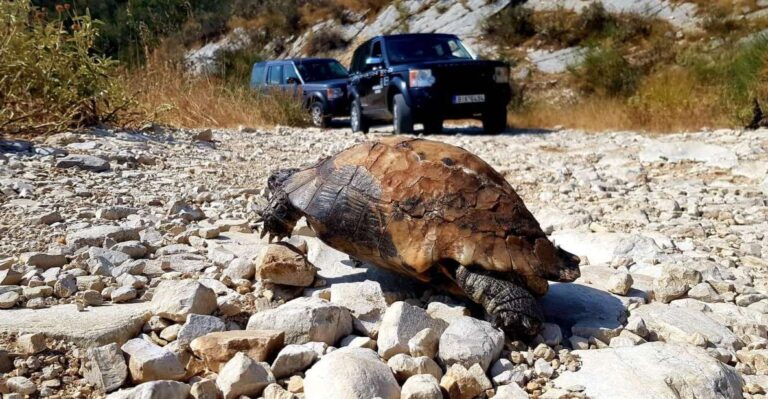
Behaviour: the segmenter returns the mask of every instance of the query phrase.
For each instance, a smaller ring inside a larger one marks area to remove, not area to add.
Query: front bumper
[[[505,107],[511,101],[511,87],[507,84],[494,84],[490,86],[476,88],[454,89],[447,87],[413,88],[409,90],[412,111],[417,119],[439,116],[444,119],[473,118],[490,109],[495,109],[499,107]],[[485,101],[480,103],[453,104],[453,97],[459,95],[476,95],[482,93],[485,97]]]
[[[324,106],[324,111],[327,116],[349,116],[350,107],[350,103],[349,99],[345,97],[338,98],[331,100],[326,100]]]

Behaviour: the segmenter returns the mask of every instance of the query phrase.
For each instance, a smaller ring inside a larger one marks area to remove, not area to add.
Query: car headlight
[[[340,88],[328,88],[327,91],[327,98],[330,100],[336,99],[342,97],[344,93],[342,89]]]
[[[510,72],[509,67],[505,66],[500,66],[502,67],[496,67],[494,73],[494,81],[497,83],[509,83]]]
[[[409,72],[409,86],[413,88],[420,87],[430,87],[435,83],[435,79],[430,69],[410,69]]]

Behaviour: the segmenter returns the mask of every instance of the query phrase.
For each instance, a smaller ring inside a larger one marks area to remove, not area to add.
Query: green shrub
[[[249,86],[253,64],[264,59],[253,47],[249,46],[242,49],[225,51],[220,54],[219,58],[223,65],[224,77],[225,81],[237,85],[242,85]]]
[[[533,11],[529,8],[519,5],[515,5],[504,9],[487,20],[484,26],[485,34],[496,42],[511,45],[517,45],[534,36],[536,32],[533,21]]]
[[[600,34],[616,25],[616,18],[605,9],[604,5],[600,2],[593,2],[583,9],[578,19],[578,28],[584,36],[588,36],[596,34],[600,35]]]
[[[574,46],[581,42],[582,36],[580,31],[576,27],[579,15],[560,6],[556,10],[539,13],[533,17],[537,32],[546,42],[559,44],[565,46]]]
[[[26,1],[0,1],[0,98],[0,130],[8,132],[44,132],[114,121],[134,105],[116,78],[116,63],[110,59],[97,55],[92,51],[98,33],[96,27],[98,22],[91,19],[89,15],[79,16],[70,13],[71,9],[60,6],[57,19],[48,20],[45,15]],[[65,19],[72,20],[69,30],[64,23]]]
[[[731,104],[738,119],[744,122],[751,114],[751,102],[754,97],[764,101],[768,100],[768,35],[763,35],[739,47],[738,47],[726,69],[726,89],[727,101]]]
[[[747,98],[759,95],[764,86],[768,77],[765,73],[768,62],[768,35],[763,35],[753,40],[739,48],[730,66],[728,75],[730,79],[729,85],[732,96],[739,98]]]
[[[347,47],[349,43],[343,37],[341,33],[333,29],[324,29],[311,33],[310,35],[304,49],[305,54],[312,55],[324,54],[334,50],[343,49]]]
[[[657,18],[640,13],[630,12],[615,14],[608,12],[601,2],[593,2],[582,11],[574,28],[578,33],[581,41],[595,41],[606,40],[617,44],[650,37],[654,31],[654,26],[664,24]]]
[[[633,94],[637,86],[640,75],[639,70],[635,67],[616,49],[612,47],[606,48],[590,48],[587,52],[581,65],[571,68],[571,72],[581,89],[586,93],[607,96],[627,96]]]
[[[711,6],[709,9],[700,26],[708,33],[721,36],[728,36],[737,31],[743,28],[745,22],[737,19],[735,17],[729,10],[724,7],[716,6]]]

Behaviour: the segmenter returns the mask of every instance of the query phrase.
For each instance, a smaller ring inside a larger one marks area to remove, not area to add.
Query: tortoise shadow
[[[622,325],[626,320],[626,312],[624,304],[617,298],[610,293],[588,286],[576,283],[551,283],[549,291],[545,296],[538,300],[543,310],[546,321],[558,324],[566,335],[570,335],[571,329],[574,325],[585,326],[592,328],[600,328],[613,329]]]

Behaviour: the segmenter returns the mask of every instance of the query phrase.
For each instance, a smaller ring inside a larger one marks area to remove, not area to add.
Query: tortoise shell
[[[393,137],[353,146],[306,169],[296,172],[285,181],[283,188],[293,206],[302,212],[320,239],[335,248],[363,261],[410,276],[423,282],[441,281],[449,292],[462,294],[453,279],[452,265],[516,274],[533,294],[543,295],[548,289],[546,278],[557,279],[558,249],[552,245],[533,216],[506,180],[483,160],[462,148],[439,142],[412,138]]]

